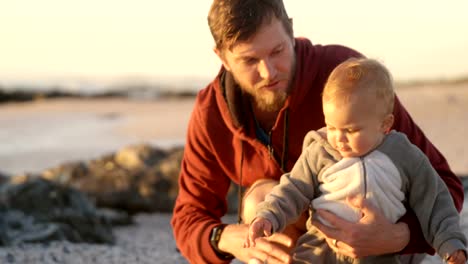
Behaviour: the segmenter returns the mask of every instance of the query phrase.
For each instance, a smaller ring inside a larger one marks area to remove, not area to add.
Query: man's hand
[[[456,250],[458,251],[453,252],[449,258],[447,259],[447,263],[450,264],[462,264],[466,263],[466,257],[465,252],[461,250]]]
[[[317,227],[327,238],[327,242],[331,248],[337,252],[354,258],[358,258],[373,255],[378,255],[397,252],[401,251],[409,243],[410,233],[408,227],[405,223],[398,223],[394,224],[388,221],[380,211],[368,201],[360,197],[349,199],[347,201],[351,206],[361,210],[362,214],[362,218],[356,223],[349,222],[325,210],[317,210],[317,213],[324,219],[330,223],[333,227],[326,226],[317,219],[313,220],[313,225]]]
[[[276,233],[268,237],[261,237],[257,239],[255,247],[244,248],[244,243],[248,233],[248,225],[244,224],[232,224],[225,227],[222,233],[218,246],[220,250],[227,252],[233,255],[238,259],[246,263],[253,258],[263,261],[265,261],[270,264],[280,264],[291,263],[290,251],[292,247],[292,239],[285,235],[280,233]]]

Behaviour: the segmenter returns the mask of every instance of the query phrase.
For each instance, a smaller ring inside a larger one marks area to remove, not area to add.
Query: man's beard
[[[283,106],[287,98],[289,89],[278,91],[279,92],[264,91],[256,89],[253,92],[249,91],[248,92],[253,100],[253,102],[258,109],[263,111],[270,112],[275,112],[280,110]]]
[[[292,89],[292,84],[294,79],[296,63],[295,65],[295,59],[292,60],[290,67],[290,73],[282,73],[278,75],[276,80],[282,81],[287,80],[286,88],[278,91],[271,91],[260,88],[267,84],[268,86],[268,82],[263,81],[255,85],[253,88],[249,89],[245,87],[241,87],[243,91],[248,93],[251,97],[252,102],[256,108],[262,111],[269,112],[278,112],[284,105],[286,100],[290,93]],[[241,84],[238,82],[239,86]]]
[[[246,88],[242,83],[237,80],[236,76],[233,75],[234,78],[243,91],[248,94],[251,98],[252,102],[256,108],[262,111],[271,112],[277,112],[283,107],[285,102],[287,98],[290,93],[292,85],[292,76],[288,81],[286,89],[279,90],[274,92],[257,87],[261,87],[266,83],[260,83],[256,85],[256,87],[250,88]],[[287,79],[286,75],[283,79]],[[292,68],[294,71],[294,64]]]

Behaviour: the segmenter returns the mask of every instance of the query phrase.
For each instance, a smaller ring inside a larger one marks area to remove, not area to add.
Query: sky
[[[21,0],[0,0],[0,82],[12,80],[40,80],[75,77],[108,79],[119,78],[170,78],[177,80],[192,78],[212,78],[221,65],[212,50],[214,45],[205,19],[212,0],[41,0],[37,1]],[[367,56],[380,60],[391,70],[396,80],[454,78],[468,74],[468,1],[463,0],[443,1],[428,0],[358,1],[338,1],[284,0],[289,16],[293,18],[295,35],[307,37],[317,44],[340,44],[354,48]]]

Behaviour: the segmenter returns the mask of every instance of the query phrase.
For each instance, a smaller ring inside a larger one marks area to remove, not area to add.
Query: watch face
[[[211,234],[210,238],[211,242],[216,244],[216,249],[221,236],[221,234],[224,228],[225,227],[221,225],[213,228]]]
[[[211,232],[210,237],[210,243],[212,247],[216,254],[217,255],[222,259],[232,259],[235,257],[234,256],[228,253],[221,251],[218,247],[219,241],[222,233],[226,225],[227,224],[221,224],[221,225],[214,227]]]

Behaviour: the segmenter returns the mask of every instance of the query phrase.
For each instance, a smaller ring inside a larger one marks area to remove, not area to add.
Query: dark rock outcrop
[[[101,158],[86,162],[80,161],[67,163],[41,172],[40,177],[56,182],[62,185],[72,187],[83,192],[88,195],[98,208],[110,208],[125,211],[130,214],[142,212],[172,212],[178,192],[178,181],[181,162],[183,155],[183,146],[166,149],[161,149],[145,144],[124,147],[115,153],[106,155]],[[230,190],[228,197],[228,213],[237,213],[237,187],[233,185]],[[13,181],[25,181],[28,175],[13,176]]]
[[[462,182],[464,189],[465,197],[468,193],[468,175],[459,175],[460,178]]]
[[[46,242],[54,240],[68,240],[72,242],[107,243],[114,243],[114,238],[111,227],[115,224],[131,224],[131,219],[126,213],[119,213],[99,212],[85,194],[73,188],[37,177],[31,177],[19,182],[11,181],[0,186],[0,245],[4,246],[30,242]]]
[[[86,193],[95,201],[96,206],[123,210],[131,214],[142,212],[172,212],[173,206],[178,193],[178,181],[183,151],[183,146],[174,147],[170,149],[161,149],[145,144],[126,146],[113,154],[107,155],[101,158],[87,162],[71,162],[42,172],[42,177],[52,180],[64,185],[73,187]],[[228,207],[230,213],[235,213],[237,209],[237,188],[233,186],[228,197]]]
[[[0,171],[0,185],[1,185],[6,182],[10,179],[10,176]]]
[[[183,151],[182,146],[167,150],[158,149],[145,144],[126,147],[115,153],[87,163],[81,162],[69,163],[44,171],[41,176],[64,185],[73,187],[89,195],[95,202],[96,206],[120,209],[130,213],[147,212],[171,212],[178,192],[178,187],[177,183]]]

